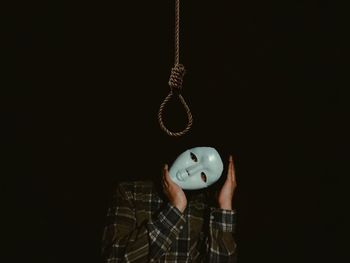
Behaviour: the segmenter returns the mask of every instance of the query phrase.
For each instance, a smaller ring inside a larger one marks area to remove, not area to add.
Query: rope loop
[[[183,81],[184,76],[186,72],[184,65],[180,64],[177,64],[172,68],[170,78],[168,83],[171,88],[171,89],[175,90],[179,93],[181,92]]]
[[[181,136],[185,134],[189,131],[191,127],[193,122],[193,118],[190,110],[185,100],[181,94],[178,94],[178,97],[183,105],[186,111],[188,121],[187,125],[185,129],[179,132],[173,132],[171,131],[164,125],[163,120],[163,111],[165,107],[169,100],[173,97],[174,93],[171,90],[160,106],[158,115],[158,119],[161,129],[165,132],[170,136],[177,137]]]

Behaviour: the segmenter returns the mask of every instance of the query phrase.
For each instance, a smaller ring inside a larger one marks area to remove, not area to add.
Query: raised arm
[[[126,189],[128,184],[120,184],[117,190],[113,206],[109,209],[107,217],[107,224],[104,231],[102,243],[102,252],[104,260],[109,263],[120,262],[149,262],[156,261],[166,253],[178,236],[186,221],[185,216],[182,214],[187,205],[186,197],[181,188],[171,181],[168,171],[168,165],[164,166],[162,179],[164,192],[169,201],[158,215],[154,218],[142,223],[137,221],[135,214],[136,210],[133,189]]]
[[[208,253],[207,258],[210,263],[220,262],[221,263],[226,262],[235,263],[237,260],[237,245],[234,238],[236,219],[236,212],[232,208],[232,202],[235,190],[237,185],[235,175],[232,156],[230,156],[227,177],[225,182],[218,196],[218,208],[210,208],[209,233],[209,237],[207,251]]]

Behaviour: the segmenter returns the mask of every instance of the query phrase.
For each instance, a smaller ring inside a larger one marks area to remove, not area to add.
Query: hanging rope
[[[160,126],[169,136],[174,136],[176,137],[181,136],[188,132],[192,125],[193,120],[191,112],[185,100],[181,94],[183,81],[183,78],[185,74],[185,67],[179,63],[179,38],[180,16],[180,0],[175,0],[175,61],[173,69],[172,67],[170,78],[168,83],[170,87],[170,91],[169,93],[162,103],[159,109],[158,118]],[[164,108],[168,102],[174,95],[177,95],[186,110],[188,121],[187,125],[185,129],[179,132],[173,132],[167,129],[168,128],[164,125],[162,117]]]

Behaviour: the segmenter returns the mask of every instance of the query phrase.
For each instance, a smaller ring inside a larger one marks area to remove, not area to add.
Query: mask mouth
[[[183,181],[191,176],[190,175],[190,174],[188,170],[187,169],[183,169],[185,170],[179,171],[177,172],[176,176],[179,181]]]

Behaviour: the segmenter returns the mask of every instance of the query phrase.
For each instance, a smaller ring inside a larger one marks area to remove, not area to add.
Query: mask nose
[[[183,181],[185,180],[194,174],[198,172],[202,169],[202,165],[200,164],[195,164],[195,165],[188,167],[189,168],[179,170],[176,175],[178,179],[179,180]]]
[[[203,168],[201,164],[196,164],[192,166],[191,165],[188,169],[187,167],[187,170],[190,176],[198,172]]]

